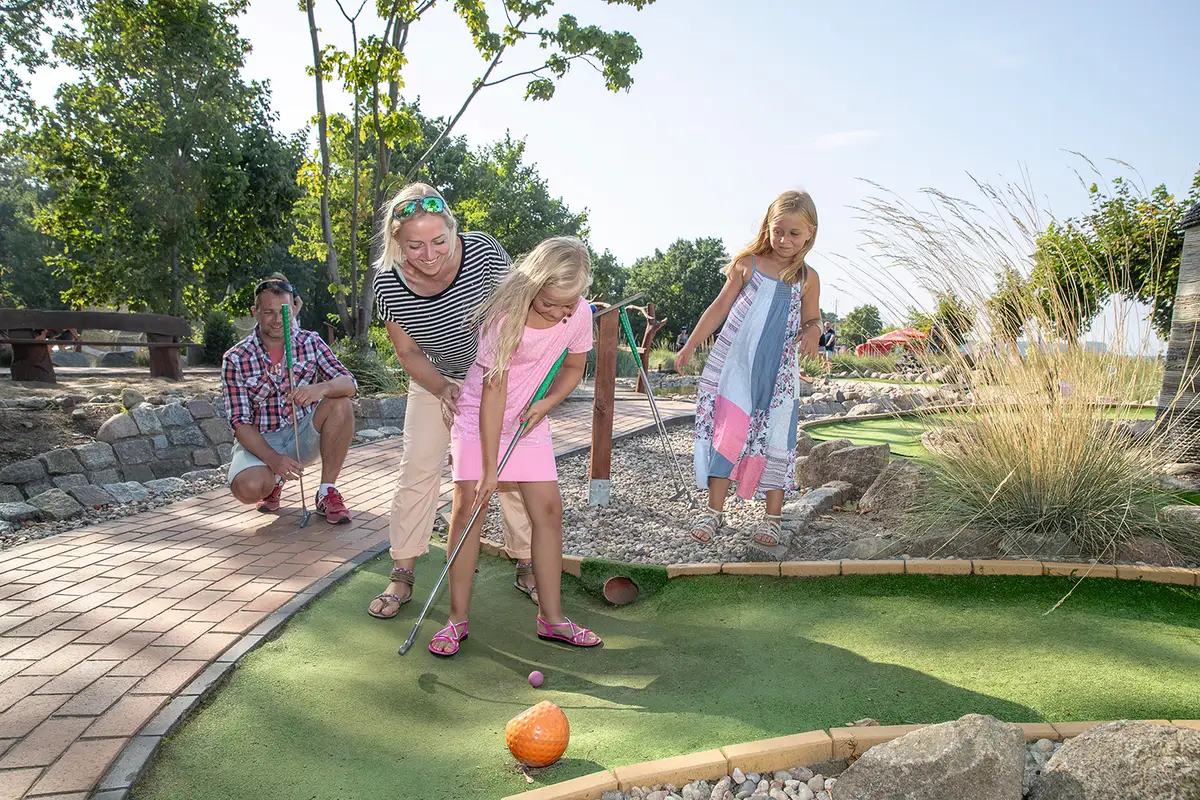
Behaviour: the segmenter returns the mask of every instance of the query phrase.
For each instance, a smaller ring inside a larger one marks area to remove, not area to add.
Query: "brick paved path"
[[[352,525],[332,527],[317,516],[306,530],[298,529],[299,510],[286,505],[282,515],[264,515],[235,503],[225,491],[213,491],[151,512],[20,545],[0,553],[0,798],[86,799],[117,756],[157,713],[235,643],[310,585],[387,540],[387,517],[401,445],[397,439],[352,449],[340,485],[356,516]],[[590,443],[591,402],[569,402],[554,415],[555,440],[560,454]],[[618,399],[615,426],[617,436],[646,427],[652,420],[645,400],[628,395]],[[659,407],[668,419],[693,412],[692,404],[662,400]],[[298,504],[297,488],[289,485],[284,504]]]

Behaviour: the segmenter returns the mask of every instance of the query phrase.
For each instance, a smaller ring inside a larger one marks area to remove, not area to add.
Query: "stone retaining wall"
[[[98,430],[97,441],[68,448],[59,448],[0,468],[0,503],[20,503],[56,488],[89,506],[87,487],[187,476],[191,472],[211,469],[229,463],[234,439],[220,395],[202,395],[191,399],[175,398],[160,404],[141,402],[107,419]],[[401,397],[355,398],[356,429],[402,428],[407,398]],[[34,413],[57,403],[39,398],[6,401],[7,407],[18,407]]]

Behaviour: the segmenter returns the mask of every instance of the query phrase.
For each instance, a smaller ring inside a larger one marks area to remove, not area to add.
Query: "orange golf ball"
[[[507,723],[505,733],[506,743],[514,757],[520,762],[531,767],[545,767],[559,760],[566,751],[570,735],[569,724],[565,713],[556,705],[548,701],[542,701],[513,718]]]

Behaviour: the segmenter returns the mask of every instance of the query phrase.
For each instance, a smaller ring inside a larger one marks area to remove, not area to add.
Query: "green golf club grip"
[[[535,393],[530,403],[531,404],[544,398],[567,356],[568,352],[565,348],[553,365]]]
[[[642,363],[640,355],[636,345],[636,341],[632,329],[630,321],[623,307],[619,313],[620,320],[625,336],[633,354],[637,367],[642,371]]]
[[[285,303],[281,306],[285,336],[285,357],[287,370],[291,371],[293,364],[293,348],[291,332],[291,314],[290,303]]]

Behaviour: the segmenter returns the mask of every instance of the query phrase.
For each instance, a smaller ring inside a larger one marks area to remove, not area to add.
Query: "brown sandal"
[[[536,604],[538,601],[534,594],[537,592],[536,584],[522,585],[520,581],[521,577],[529,576],[534,574],[534,570],[532,562],[524,562],[518,561],[516,565],[516,574],[517,580],[514,581],[514,587],[528,596]]]
[[[401,607],[409,602],[412,598],[411,588],[414,584],[414,575],[411,569],[396,567],[391,570],[390,582],[407,584],[410,588],[409,596],[405,598],[389,593],[382,593],[373,598],[372,603],[376,600],[384,600],[385,602],[381,610],[386,609],[389,602],[397,603],[396,609],[391,614],[377,613],[368,608],[368,615],[378,619],[392,619],[397,615]]]

